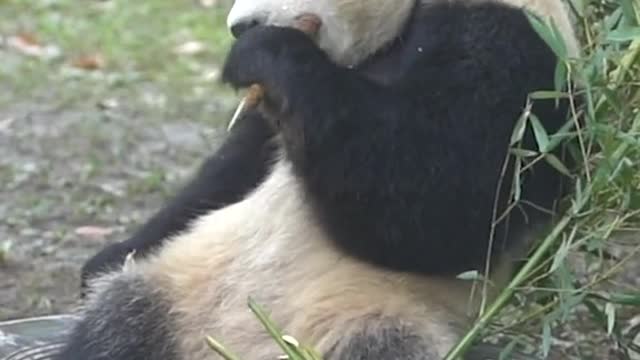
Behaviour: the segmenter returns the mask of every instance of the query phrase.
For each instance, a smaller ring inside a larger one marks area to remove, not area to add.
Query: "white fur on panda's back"
[[[302,195],[302,191],[288,164],[281,160],[268,179],[251,195],[243,201],[203,217],[182,235],[176,237],[157,254],[124,270],[125,274],[131,272],[146,278],[172,305],[171,315],[177,322],[175,337],[179,342],[180,352],[195,360],[210,358],[211,352],[204,343],[204,335],[214,336],[247,359],[274,359],[281,353],[249,310],[246,303],[249,296],[272,312],[272,318],[288,332],[322,352],[328,351],[343,339],[365,327],[364,321],[392,319],[409,324],[418,333],[433,341],[433,345],[443,355],[457,338],[457,330],[451,324],[464,323],[469,301],[468,283],[458,281],[387,272],[356,261],[341,254],[333,247],[315,221]]]

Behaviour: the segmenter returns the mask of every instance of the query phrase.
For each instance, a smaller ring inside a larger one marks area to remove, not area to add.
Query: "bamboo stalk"
[[[481,330],[485,328],[489,323],[506,305],[513,296],[518,288],[522,286],[535,268],[542,262],[549,249],[560,239],[563,232],[570,223],[573,218],[583,209],[590,199],[593,188],[589,187],[584,191],[584,195],[580,201],[573,204],[572,208],[565,215],[555,226],[551,232],[542,242],[527,262],[487,310],[476,321],[473,326],[467,333],[449,353],[444,360],[458,360],[464,353],[469,348],[479,335]]]

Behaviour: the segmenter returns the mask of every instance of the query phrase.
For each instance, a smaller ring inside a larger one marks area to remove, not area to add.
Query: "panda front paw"
[[[236,41],[226,59],[221,79],[235,88],[245,88],[256,83],[263,87],[267,96],[272,100],[281,100],[287,97],[290,82],[293,77],[301,75],[295,73],[296,69],[312,67],[316,58],[323,57],[321,50],[316,46],[311,38],[298,29],[272,26],[259,26],[247,31]]]
[[[120,268],[124,263],[126,258],[132,251],[132,249],[124,243],[116,243],[107,246],[87,261],[83,266],[81,270],[81,295],[84,296],[88,288],[88,284],[92,278],[99,276],[104,273]]]

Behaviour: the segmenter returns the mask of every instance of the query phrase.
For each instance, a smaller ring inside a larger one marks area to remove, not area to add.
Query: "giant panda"
[[[160,216],[146,228],[157,237],[142,237],[96,261],[92,269],[109,269],[91,280],[80,318],[57,359],[127,360],[132,359],[196,360],[216,358],[204,341],[206,335],[215,336],[245,359],[275,359],[282,353],[245,306],[249,296],[271,311],[272,319],[288,333],[317,350],[327,359],[442,359],[460,337],[477,307],[471,282],[457,278],[462,271],[483,270],[488,262],[492,265],[490,294],[509,278],[510,256],[539,225],[550,222],[555,204],[565,190],[563,176],[543,161],[533,165],[524,178],[521,199],[508,216],[501,216],[510,206],[511,179],[514,167],[509,154],[511,135],[532,91],[553,89],[557,58],[532,27],[523,10],[554,20],[572,56],[578,56],[578,46],[567,11],[559,0],[236,0],[227,20],[236,39],[223,68],[223,80],[237,89],[260,83],[266,94],[259,108],[248,113],[220,151],[209,160],[196,180],[164,212],[166,224]],[[531,108],[550,133],[566,122],[567,102],[541,101]],[[317,14],[323,23],[315,39],[291,27],[298,15]],[[145,254],[113,270],[112,261],[139,244]],[[523,145],[535,148],[534,134],[527,130]],[[203,204],[196,213],[186,214],[195,203]]]

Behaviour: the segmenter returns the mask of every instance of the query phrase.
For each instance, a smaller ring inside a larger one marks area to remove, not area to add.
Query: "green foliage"
[[[309,348],[301,344],[293,337],[289,335],[284,335],[277,325],[272,321],[267,313],[261,306],[251,299],[248,299],[248,306],[268,333],[283,352],[283,358],[291,360],[322,360],[321,356],[316,352]],[[207,337],[206,340],[209,346],[225,360],[241,360],[237,356],[212,337]]]
[[[72,0],[6,0],[0,2],[0,80],[5,91],[0,91],[0,106],[15,101],[17,97],[25,99],[42,98],[53,98],[62,105],[75,105],[79,103],[99,103],[107,97],[125,99],[138,109],[164,110],[175,112],[172,117],[185,117],[200,108],[203,112],[190,117],[211,119],[211,112],[220,111],[219,102],[228,102],[225,113],[232,105],[231,91],[217,82],[219,69],[232,40],[225,26],[227,8],[220,6],[206,8],[197,5],[198,1],[180,1],[168,0],[134,1],[120,0],[79,2]],[[56,55],[40,56],[25,54],[9,46],[2,48],[15,36],[26,36],[40,50],[54,48]],[[96,69],[86,69],[76,64],[94,58],[100,61]],[[202,48],[189,50],[190,45]]]
[[[581,59],[568,58],[566,49],[555,27],[544,19],[530,16],[531,24],[559,58],[555,89],[543,89],[530,95],[531,101],[570,99],[572,110],[566,126],[555,134],[549,134],[542,126],[538,118],[527,109],[515,129],[512,139],[512,155],[516,157],[518,171],[514,179],[514,201],[519,201],[520,174],[533,162],[544,159],[564,174],[571,175],[575,183],[575,192],[564,204],[564,214],[550,233],[542,240],[511,283],[477,320],[475,325],[446,360],[456,359],[476,341],[483,337],[499,337],[510,341],[505,353],[525,345],[539,355],[547,357],[558,342],[564,343],[555,356],[564,359],[578,359],[586,357],[631,359],[640,356],[640,346],[637,342],[640,327],[629,320],[640,311],[640,289],[627,286],[624,272],[640,255],[640,36],[640,4],[631,0],[609,1],[574,0],[571,4],[579,24],[585,48]],[[580,166],[573,172],[556,157],[550,157],[548,152],[563,141],[576,138],[578,145],[569,152]],[[522,149],[518,143],[529,125],[535,135],[538,149]]]

